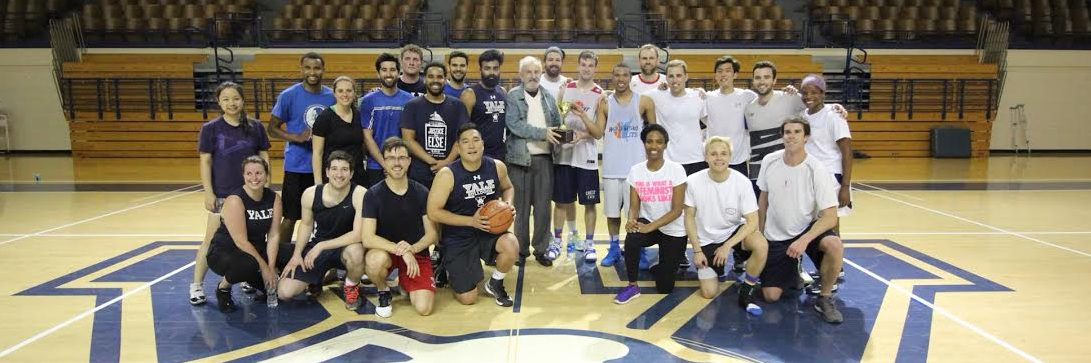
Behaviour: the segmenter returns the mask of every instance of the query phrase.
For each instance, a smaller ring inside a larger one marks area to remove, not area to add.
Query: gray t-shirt
[[[756,180],[759,174],[762,160],[765,156],[784,148],[780,130],[783,123],[786,119],[796,116],[806,108],[799,95],[788,95],[781,91],[774,91],[769,100],[764,106],[759,103],[760,97],[749,104],[745,108],[745,120],[750,139],[751,155],[749,160],[750,168],[750,180]]]

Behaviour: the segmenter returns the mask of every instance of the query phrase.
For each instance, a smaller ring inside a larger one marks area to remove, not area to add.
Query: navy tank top
[[[326,207],[323,202],[323,190],[326,184],[316,186],[313,202],[311,207],[313,212],[314,230],[310,240],[307,244],[312,245],[319,242],[339,237],[351,231],[356,213],[352,200],[353,192],[357,184],[350,183],[349,188],[350,192],[338,203],[331,207]]]
[[[505,141],[507,132],[505,116],[506,104],[506,97],[500,86],[489,89],[480,84],[471,85],[476,97],[476,102],[473,106],[471,120],[477,127],[485,143],[485,155],[502,161],[506,153]]]
[[[499,199],[501,195],[500,182],[494,159],[484,155],[481,166],[475,171],[466,170],[461,161],[457,160],[450,165],[454,181],[452,190],[445,204],[444,209],[452,213],[464,216],[472,216],[482,206],[489,201]],[[453,226],[444,225],[443,232],[443,243],[459,244],[471,242],[468,240],[482,232],[471,227]]]

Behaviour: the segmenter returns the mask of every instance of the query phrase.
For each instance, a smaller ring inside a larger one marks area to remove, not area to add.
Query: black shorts
[[[742,163],[736,164],[731,164],[730,163],[729,168],[737,171],[741,173],[745,176],[749,176],[749,165],[746,161]]]
[[[687,175],[691,175],[697,172],[708,168],[708,162],[700,161],[696,162],[687,164],[682,164],[683,167]]]
[[[600,203],[600,195],[599,191],[600,187],[598,170],[590,170],[564,165],[553,165],[553,172],[552,199],[555,203],[574,203],[578,200],[580,205],[593,205]]]
[[[476,289],[477,285],[485,277],[481,261],[493,259],[497,255],[496,248],[497,241],[500,236],[479,231],[475,231],[475,235],[468,239],[449,239],[441,242],[441,253],[443,257],[443,267],[448,273],[450,285],[456,294],[461,294]]]
[[[734,237],[742,228],[740,225],[729,237],[722,242],[718,243],[713,243],[700,247],[705,256],[709,266],[716,272],[717,276],[723,275],[725,268],[725,266],[730,264],[730,260],[726,261],[724,265],[717,266],[712,263],[717,249],[723,246],[726,241]],[[742,244],[743,246],[743,241],[741,241],[733,246],[732,249],[736,251],[743,251]]]
[[[786,252],[790,244],[794,242],[799,236],[787,241],[769,241],[769,245],[766,265],[760,276],[762,287],[790,288],[799,285],[799,261],[788,256]],[[828,236],[838,236],[833,230],[828,230],[815,238],[807,247],[805,251],[807,255],[816,266],[820,266],[825,253],[820,250],[820,241]],[[799,235],[805,234],[813,225]]]
[[[376,184],[382,181],[385,177],[384,170],[382,169],[367,169],[363,171],[364,177],[364,181],[362,185],[369,189]]]
[[[282,204],[283,218],[295,221],[301,220],[301,200],[303,192],[309,187],[314,185],[313,173],[295,173],[286,171],[284,177],[282,188]]]
[[[342,254],[344,247],[322,251],[315,260],[313,268],[304,272],[302,268],[297,266],[293,279],[305,282],[309,284],[321,284],[327,271],[331,269],[347,269],[341,259]],[[314,245],[314,242],[305,247],[301,254],[304,258]]]

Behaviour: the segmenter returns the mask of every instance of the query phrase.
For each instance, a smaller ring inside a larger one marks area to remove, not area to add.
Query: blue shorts
[[[555,203],[573,203],[579,200],[579,204],[584,205],[591,205],[598,204],[600,200],[599,191],[600,188],[598,170],[588,170],[565,165],[554,165],[553,174],[552,199]]]

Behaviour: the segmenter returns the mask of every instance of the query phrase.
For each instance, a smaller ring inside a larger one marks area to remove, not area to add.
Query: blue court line
[[[519,313],[521,309],[524,282],[525,270],[529,259],[523,259],[523,266],[519,267],[519,271],[517,279],[517,284],[515,294],[514,304],[513,309],[513,313]]]

